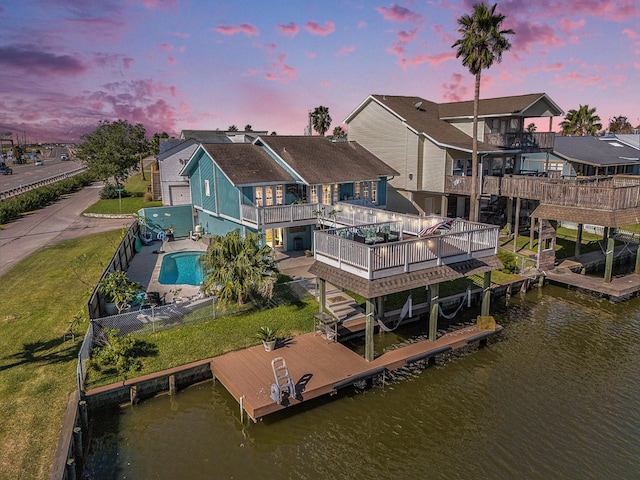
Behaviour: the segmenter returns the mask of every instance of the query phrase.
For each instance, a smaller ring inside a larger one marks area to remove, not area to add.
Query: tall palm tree
[[[457,47],[456,58],[463,57],[462,63],[475,77],[475,82],[472,151],[472,177],[470,211],[470,221],[478,221],[479,206],[478,185],[478,149],[477,145],[478,129],[478,111],[481,77],[481,70],[490,68],[494,62],[501,62],[503,53],[512,47],[507,36],[515,33],[512,29],[500,30],[505,16],[496,12],[497,3],[490,8],[484,2],[473,5],[473,15],[464,15],[457,20],[461,37],[451,47]]]
[[[331,116],[329,115],[329,111],[328,107],[318,106],[311,114],[311,119],[314,130],[319,133],[320,136],[324,136],[325,132],[329,130],[332,120]]]
[[[243,239],[238,229],[223,236],[213,236],[206,252],[200,259],[203,268],[204,286],[205,293],[216,295],[219,300],[228,302],[235,301],[239,305],[244,304],[246,300],[258,296],[271,298],[278,269],[269,246],[260,244],[261,235],[257,232],[249,233]]]
[[[564,119],[560,124],[561,130],[561,135],[575,135],[579,136],[596,135],[602,128],[601,119],[596,113],[596,108],[591,108],[587,105],[580,105],[578,110],[570,109]]]

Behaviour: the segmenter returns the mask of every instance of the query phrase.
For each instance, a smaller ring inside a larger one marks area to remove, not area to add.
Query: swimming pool
[[[204,253],[197,250],[164,254],[162,261],[159,277],[159,284],[186,284],[196,286],[203,282],[203,276],[202,269],[198,260]]]

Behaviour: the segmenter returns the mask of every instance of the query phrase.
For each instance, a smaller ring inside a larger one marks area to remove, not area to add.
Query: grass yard
[[[125,182],[124,189],[130,196],[112,199],[100,200],[87,209],[82,213],[105,214],[132,214],[136,213],[142,208],[148,208],[162,206],[162,201],[149,201],[145,195],[149,190],[151,182],[151,167],[149,166],[145,171],[146,180],[142,181],[140,173],[135,173]]]
[[[75,315],[82,310],[87,300],[91,284],[95,284],[109,261],[120,239],[120,230],[66,242],[40,250],[26,258],[0,278],[3,290],[0,314],[0,479],[41,479],[48,478],[69,393],[75,388],[76,359],[86,322],[76,329],[76,340],[62,340],[63,335]],[[76,268],[78,258],[83,256],[89,260]],[[73,272],[80,271],[80,278]]]

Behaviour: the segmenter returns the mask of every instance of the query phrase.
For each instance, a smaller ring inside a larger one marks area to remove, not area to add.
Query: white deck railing
[[[324,230],[319,230],[314,233],[315,255],[317,260],[370,280],[386,277],[402,273],[408,273],[445,264],[449,264],[475,258],[480,258],[497,254],[498,236],[499,227],[468,222],[460,220],[456,222],[452,231],[439,235],[407,238],[406,231],[401,236],[402,240],[369,245],[354,240],[352,236],[341,236],[340,232],[348,231],[352,234],[355,227]]]

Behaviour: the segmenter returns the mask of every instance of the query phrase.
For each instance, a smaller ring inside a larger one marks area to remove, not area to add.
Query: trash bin
[[[302,242],[302,238],[298,237],[297,237],[295,238],[294,239],[294,250],[297,251],[301,251],[303,248]]]

